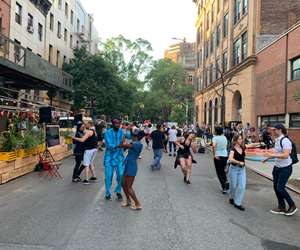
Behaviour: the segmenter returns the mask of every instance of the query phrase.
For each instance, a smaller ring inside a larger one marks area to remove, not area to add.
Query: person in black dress
[[[197,151],[197,148],[195,143],[193,142],[195,138],[195,133],[193,132],[185,132],[183,136],[176,141],[176,145],[178,146],[177,155],[176,161],[180,164],[182,172],[184,176],[184,182],[187,184],[191,184],[190,180],[191,176],[192,167],[193,159],[191,151],[191,147],[194,153],[198,152]]]
[[[74,147],[74,151],[73,153],[75,157],[75,166],[73,171],[72,182],[76,182],[75,183],[82,181],[81,180],[78,174],[80,166],[81,166],[83,160],[84,150],[84,143],[74,140],[73,141]],[[85,126],[84,123],[78,121],[77,126],[75,137],[80,138],[82,138],[84,135]]]

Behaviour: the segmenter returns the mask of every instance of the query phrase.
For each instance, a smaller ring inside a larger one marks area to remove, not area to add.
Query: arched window
[[[209,125],[212,125],[212,111],[213,113],[212,101],[209,101]]]
[[[204,106],[204,124],[207,124],[207,103],[205,103]]]
[[[218,119],[219,115],[218,117],[219,105],[219,103],[217,98],[216,97],[214,104],[214,123],[218,125],[220,123]]]

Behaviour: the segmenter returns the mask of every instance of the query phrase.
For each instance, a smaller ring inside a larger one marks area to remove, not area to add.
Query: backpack
[[[292,160],[292,165],[293,165],[299,162],[297,154],[297,149],[295,143],[287,136],[283,137],[280,141],[280,145],[282,149],[283,147],[282,142],[285,138],[289,139],[292,145],[292,149],[290,155],[290,156]]]

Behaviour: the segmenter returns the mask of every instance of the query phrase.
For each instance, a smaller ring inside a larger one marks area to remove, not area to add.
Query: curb
[[[255,169],[250,166],[247,166],[247,168],[259,175],[273,182],[273,181],[272,177],[271,177],[266,174]],[[296,188],[295,187],[291,185],[287,185],[286,187],[290,190],[298,194],[299,196],[300,194],[300,189]]]

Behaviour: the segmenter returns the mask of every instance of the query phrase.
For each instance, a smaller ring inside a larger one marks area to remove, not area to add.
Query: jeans
[[[83,154],[76,154],[75,157],[75,166],[73,172],[73,177],[71,178],[75,179],[79,177],[81,173],[81,171],[79,171],[81,164],[83,160]]]
[[[154,168],[160,168],[160,161],[162,157],[163,153],[163,149],[153,149],[154,155],[154,160],[151,166]]]
[[[290,176],[291,176],[292,172],[292,165],[289,165],[291,166],[280,168],[279,168],[275,166],[273,169],[273,185],[276,196],[277,196],[279,208],[283,209],[287,209],[286,208],[285,200],[287,202],[290,207],[294,205],[294,202],[286,190],[286,185]]]
[[[176,146],[175,142],[173,142],[169,141],[169,154],[175,154],[176,152]],[[173,150],[174,148],[174,152]]]
[[[228,188],[227,177],[225,171],[225,170],[227,163],[227,157],[219,157],[219,160],[215,158],[214,157],[214,162],[216,170],[217,175],[220,183],[223,190],[227,190]]]
[[[231,165],[229,171],[230,191],[230,198],[234,200],[235,205],[241,206],[244,196],[246,188],[246,168],[244,167],[241,168],[241,167]]]

